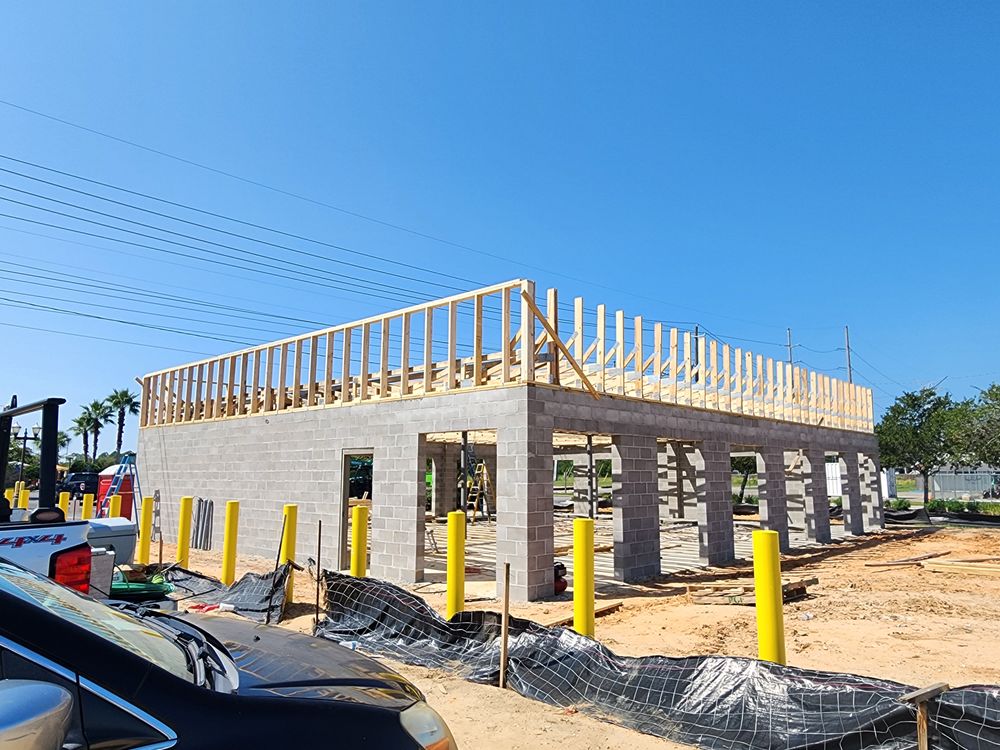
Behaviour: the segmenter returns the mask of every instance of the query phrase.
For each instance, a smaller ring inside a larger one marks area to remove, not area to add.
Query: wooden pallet
[[[687,585],[687,591],[693,604],[700,604],[754,605],[756,601],[755,596],[754,583],[752,579],[738,579],[736,580],[711,582]],[[807,586],[819,584],[818,578],[786,579],[782,579],[783,602],[788,602],[803,598],[808,594]]]

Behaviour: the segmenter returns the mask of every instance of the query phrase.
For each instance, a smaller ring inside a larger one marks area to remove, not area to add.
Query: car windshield
[[[0,561],[0,590],[55,613],[70,622],[113,643],[187,681],[193,681],[186,652],[177,641],[150,624],[92,599],[36,574]]]

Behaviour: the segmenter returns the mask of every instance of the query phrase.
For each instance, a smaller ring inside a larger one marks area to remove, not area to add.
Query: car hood
[[[359,702],[382,707],[403,709],[424,698],[421,692],[405,678],[382,664],[355,651],[326,640],[272,626],[262,625],[231,617],[196,615],[186,615],[186,619],[211,634],[225,645],[240,672],[239,694],[250,696],[267,694],[292,698]]]

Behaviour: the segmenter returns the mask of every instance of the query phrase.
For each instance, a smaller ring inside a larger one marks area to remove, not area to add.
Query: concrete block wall
[[[659,514],[648,513],[646,496],[659,497],[657,452],[648,448],[659,438],[685,447],[677,462],[689,461],[695,471],[674,483],[697,498],[700,555],[706,563],[723,564],[733,559],[729,446],[778,446],[854,456],[854,490],[860,506],[857,454],[878,457],[873,435],[731,415],[607,395],[595,400],[586,393],[534,385],[308,410],[142,429],[139,440],[139,468],[146,491],[161,490],[163,535],[174,541],[178,498],[187,494],[215,499],[214,546],[221,547],[225,499],[241,500],[239,552],[272,559],[277,550],[283,502],[299,504],[299,557],[314,551],[316,519],[324,520],[324,564],[347,561],[344,456],[367,451],[375,456],[373,497],[372,572],[393,581],[418,581],[423,575],[424,462],[440,454],[421,437],[433,432],[496,430],[497,576],[502,577],[503,561],[511,561],[513,594],[516,601],[552,595],[552,484],[554,431],[626,436],[650,485],[635,495],[642,501],[620,513],[624,571],[642,568],[635,561]],[[458,485],[447,477],[448,460],[441,459],[446,470],[434,481],[439,495]],[[818,489],[815,494],[816,536],[822,536]],[[614,489],[623,498],[624,485]],[[630,525],[628,519],[647,519]]]
[[[864,533],[864,510],[861,492],[860,473],[858,455],[857,450],[849,450],[841,453],[839,459],[841,465],[843,512],[845,534],[852,535],[860,535]]]
[[[788,523],[790,527],[801,529],[806,528],[805,471],[805,465],[803,459],[798,450],[786,450],[784,452],[785,480],[785,488]]]
[[[785,456],[782,448],[767,446],[757,452],[757,466],[759,509],[762,529],[775,530],[779,536],[779,546],[782,551],[787,551],[790,547],[789,541],[788,512],[786,492]]]
[[[628,582],[644,581],[660,574],[658,459],[658,442],[654,436],[615,435],[612,439],[612,471],[621,488],[613,495],[614,573],[617,580]]]
[[[804,452],[804,490],[806,534],[809,539],[821,543],[831,542],[829,507],[829,499],[827,491],[825,462],[826,464],[826,452],[819,448],[811,447]]]

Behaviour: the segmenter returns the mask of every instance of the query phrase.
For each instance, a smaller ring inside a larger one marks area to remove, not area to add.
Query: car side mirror
[[[73,709],[73,698],[67,690],[52,683],[14,679],[0,681],[0,746],[7,750],[51,750],[63,747],[69,730]]]

